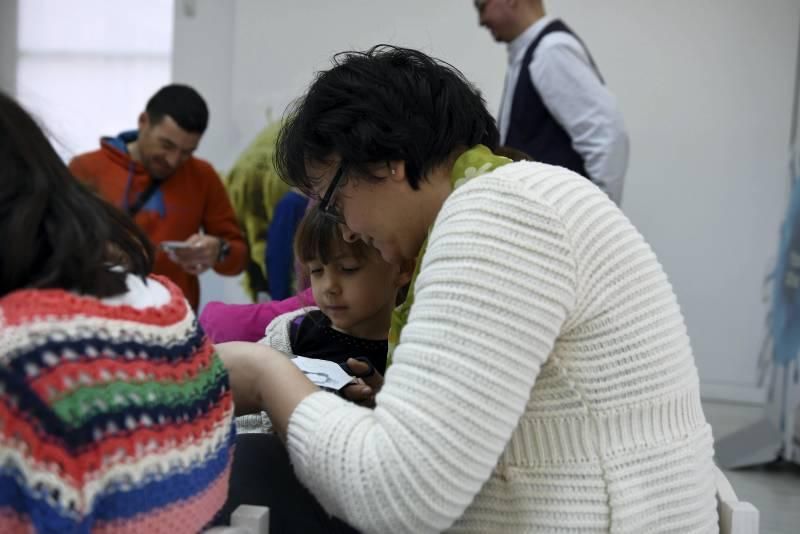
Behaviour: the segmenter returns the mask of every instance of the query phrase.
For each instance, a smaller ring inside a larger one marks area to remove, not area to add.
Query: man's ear
[[[148,127],[150,123],[149,116],[146,111],[142,111],[144,112],[141,112],[138,118],[138,127],[140,131],[144,130]]]

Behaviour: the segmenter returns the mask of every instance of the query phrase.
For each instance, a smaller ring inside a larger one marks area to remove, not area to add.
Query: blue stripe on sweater
[[[130,332],[131,341],[122,342],[101,337],[96,330],[78,333],[79,338],[60,341],[31,338],[29,344],[21,347],[16,351],[10,354],[11,358],[6,365],[22,376],[27,376],[29,369],[39,369],[51,366],[45,360],[45,355],[55,356],[57,365],[65,361],[77,361],[77,359],[69,360],[63,355],[71,353],[82,356],[92,350],[98,353],[108,349],[114,352],[114,358],[123,361],[143,360],[139,355],[142,351],[147,354],[146,361],[165,362],[173,363],[192,359],[203,343],[205,335],[201,328],[195,327],[184,337],[168,340],[157,338],[146,339],[135,332]],[[128,358],[125,353],[132,353],[134,358]]]
[[[159,480],[155,474],[143,485],[133,489],[126,489],[124,484],[110,485],[95,503],[95,517],[99,520],[109,520],[133,517],[138,514],[149,512],[192,497],[203,491],[219,477],[227,467],[235,440],[235,428],[232,423],[227,442],[202,466],[185,473],[170,475],[167,479]]]
[[[35,532],[44,533],[90,533],[90,524],[88,520],[80,521],[77,515],[52,506],[47,503],[47,491],[44,487],[34,488],[28,487],[24,482],[23,475],[18,469],[4,466],[0,470],[0,510],[6,508],[17,514],[27,517],[33,524]]]
[[[133,489],[127,488],[127,484],[120,482],[110,485],[99,495],[87,516],[81,519],[74,510],[65,510],[55,506],[51,494],[54,490],[41,486],[32,489],[26,485],[22,473],[14,467],[4,466],[0,469],[0,509],[8,508],[19,514],[28,516],[37,532],[70,533],[88,533],[95,522],[132,518],[136,515],[151,512],[196,496],[205,490],[221,476],[227,466],[235,438],[235,432],[232,424],[227,441],[209,460],[188,472],[169,475],[164,480],[153,474],[143,484]],[[52,496],[57,497],[57,491]]]

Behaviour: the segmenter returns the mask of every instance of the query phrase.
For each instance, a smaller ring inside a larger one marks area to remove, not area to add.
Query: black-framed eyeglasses
[[[335,196],[342,178],[344,171],[344,166],[340,166],[330,183],[319,205],[319,211],[325,216],[339,224],[345,224],[344,218],[337,206],[335,200]]]

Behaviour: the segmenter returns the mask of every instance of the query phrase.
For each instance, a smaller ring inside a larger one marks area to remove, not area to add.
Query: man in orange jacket
[[[154,272],[168,277],[180,287],[195,311],[199,303],[199,283],[197,275],[211,268],[223,275],[236,275],[244,269],[246,261],[246,246],[232,207],[220,178],[209,163],[193,156],[208,123],[208,109],[202,97],[191,87],[175,84],[164,87],[153,95],[138,119],[138,129],[102,139],[100,149],[74,157],[69,166],[73,175],[93,188],[105,199],[130,214],[159,250],[155,259]]]

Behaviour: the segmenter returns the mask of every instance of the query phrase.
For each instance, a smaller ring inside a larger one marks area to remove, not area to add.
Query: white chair
[[[715,466],[714,471],[719,519],[719,534],[759,534],[759,511],[751,503],[739,501],[730,483],[721,470]]]
[[[205,534],[269,534],[269,508],[261,506],[247,505],[241,505],[232,513],[229,527],[215,527],[205,531]]]
[[[714,471],[719,520],[719,534],[759,534],[759,512],[751,503],[739,501],[730,483],[721,470],[715,465]],[[208,530],[205,534],[268,534],[269,526],[269,509],[265,507],[241,505],[231,514],[231,527],[218,527]]]

